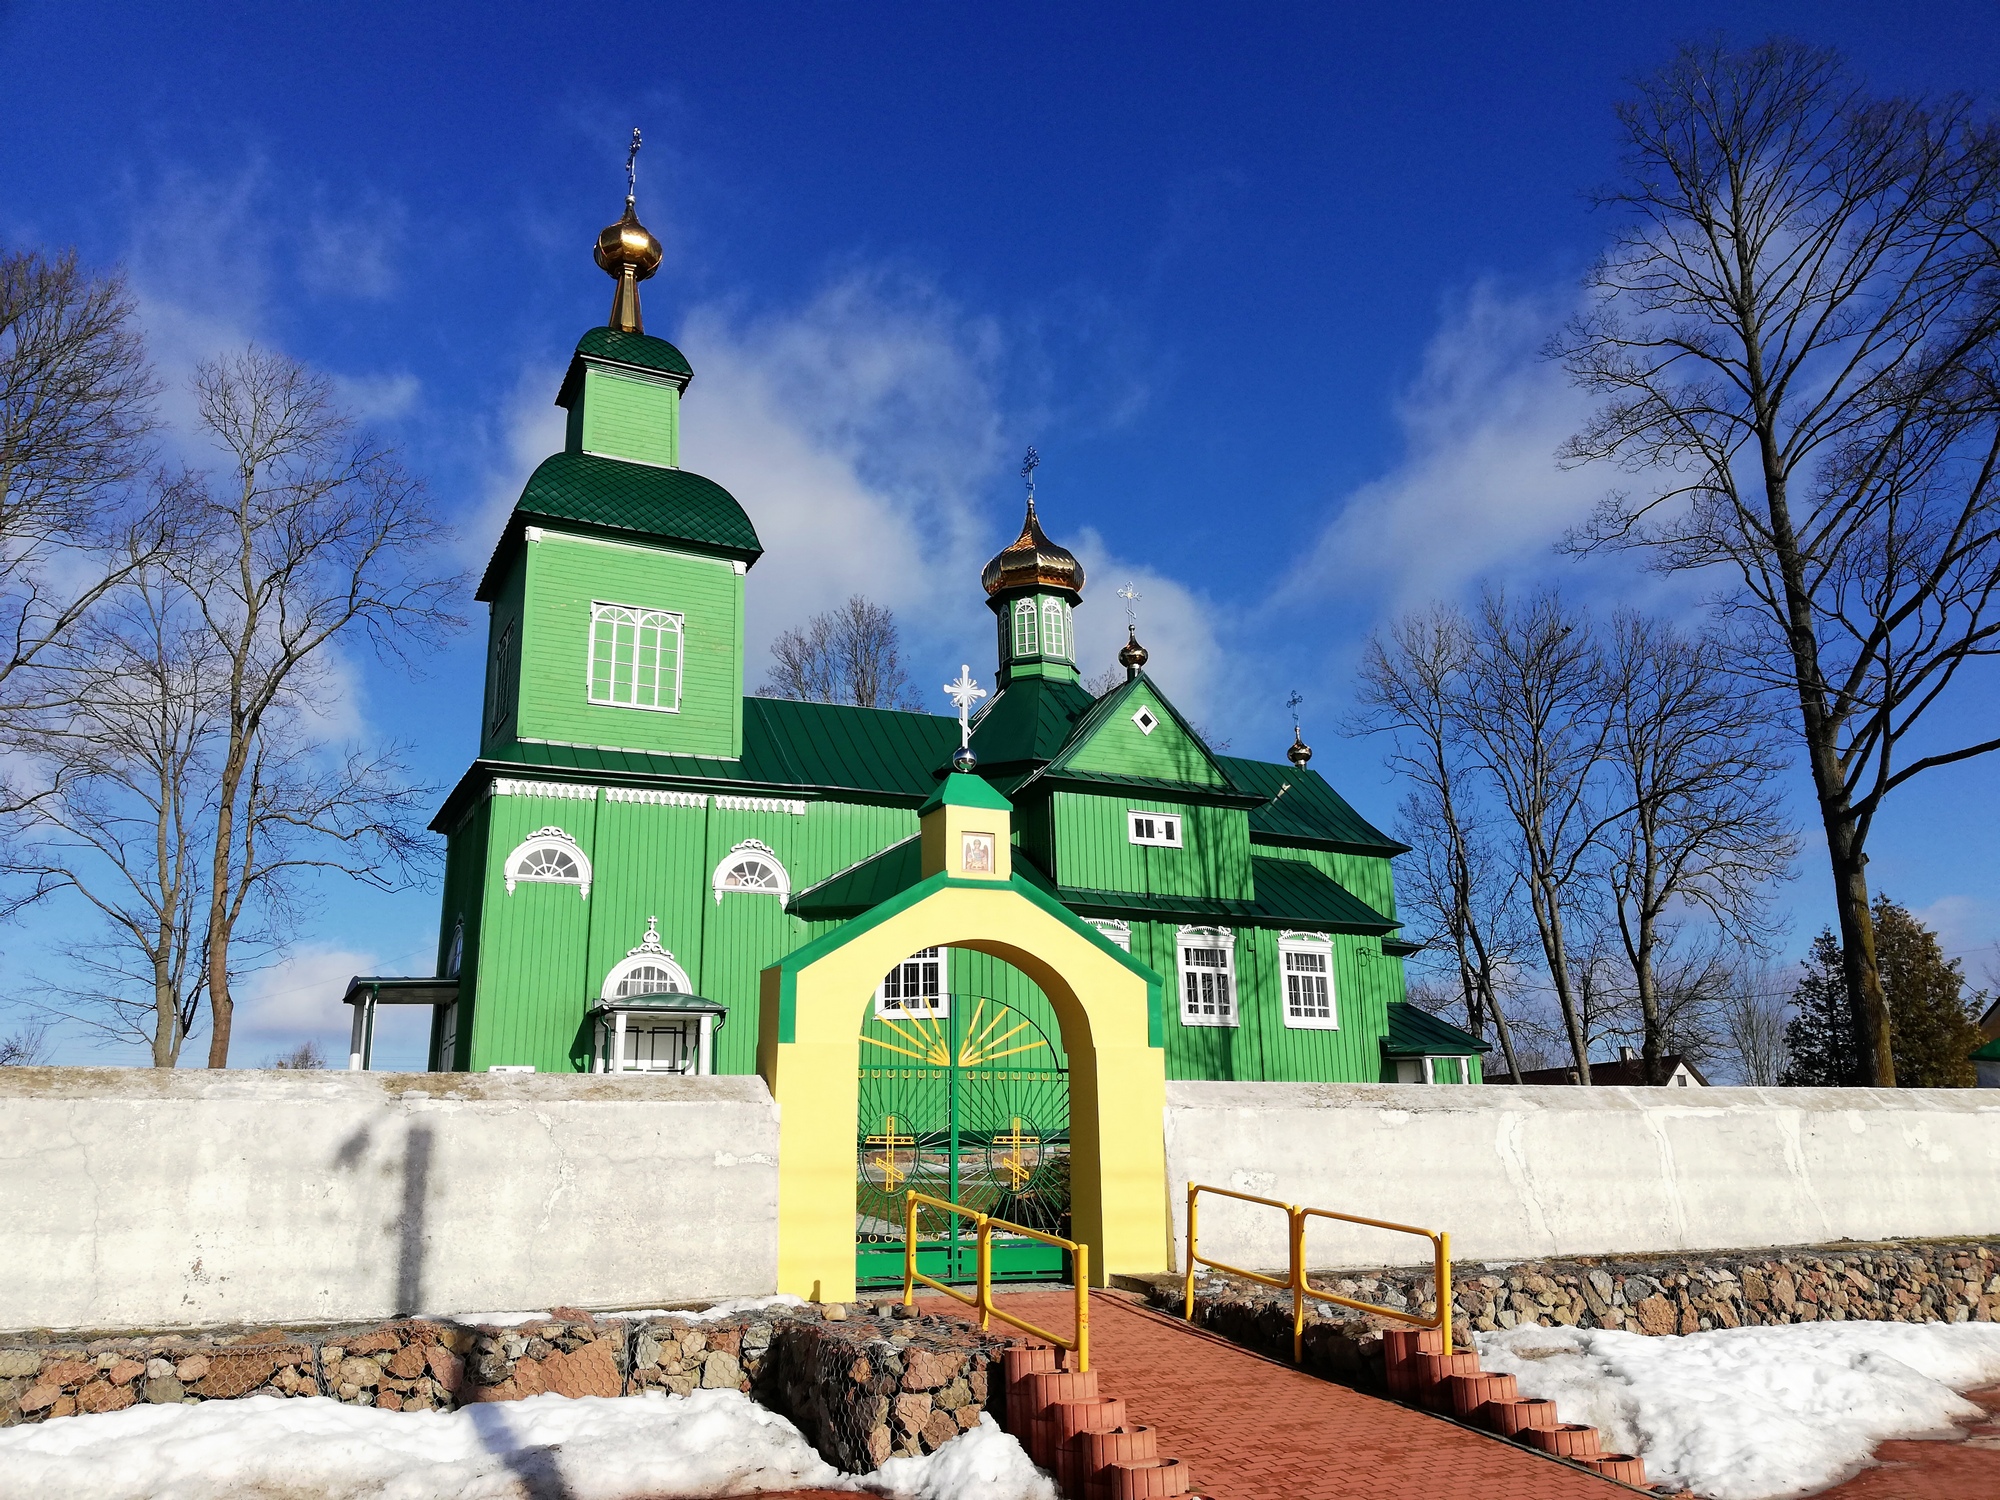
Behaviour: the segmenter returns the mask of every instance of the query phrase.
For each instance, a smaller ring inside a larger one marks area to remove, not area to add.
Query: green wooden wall
[[[1063,792],[1051,797],[1055,873],[1059,884],[1085,889],[1177,896],[1236,896],[1251,887],[1250,845],[1247,820],[1242,810],[1187,804],[1152,796]],[[1182,819],[1182,847],[1176,848],[1131,843],[1127,813],[1133,810],[1162,812]]]
[[[646,380],[638,376],[587,366],[581,398],[571,407],[568,437],[570,450],[668,467],[679,467],[679,391],[670,382]]]
[[[1220,787],[1225,779],[1198,743],[1178,726],[1157,693],[1143,685],[1134,690],[1094,734],[1064,759],[1065,769],[1159,778],[1196,786]],[[1159,721],[1150,734],[1144,732],[1131,716],[1144,704]]]

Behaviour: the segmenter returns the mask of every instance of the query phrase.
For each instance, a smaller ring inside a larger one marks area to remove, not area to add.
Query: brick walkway
[[[1311,1500],[1360,1497],[1376,1500],[1614,1500],[1634,1490],[1436,1417],[1319,1379],[1146,1308],[1117,1293],[1091,1295],[1091,1363],[1105,1393],[1124,1398],[1131,1421],[1159,1429],[1161,1453],[1184,1459],[1200,1492],[1224,1500]],[[1073,1326],[1073,1295],[1065,1291],[1000,1292],[995,1301],[1045,1328],[1067,1333]],[[941,1311],[944,1298],[925,1298],[925,1312]]]
[[[1968,1393],[1968,1398],[1986,1409],[1987,1419],[1971,1426],[1963,1440],[1892,1441],[1879,1446],[1874,1455],[1877,1467],[1866,1469],[1833,1489],[1821,1492],[1814,1500],[1972,1500],[1976,1497],[2000,1497],[2000,1387]]]

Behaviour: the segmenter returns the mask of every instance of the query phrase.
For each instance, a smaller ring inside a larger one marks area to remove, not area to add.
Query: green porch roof
[[[763,554],[753,525],[739,503],[718,483],[689,471],[635,463],[588,454],[565,452],[550,456],[533,472],[492,556],[475,596],[488,601],[498,594],[505,562],[520,543],[522,529],[540,519],[566,522],[587,533],[641,538],[686,546],[752,564]]]
[[[1250,813],[1251,837],[1260,842],[1385,857],[1407,852],[1410,847],[1386,835],[1362,818],[1318,772],[1285,764],[1223,756],[1218,759],[1236,786],[1270,800]]]
[[[1491,1045],[1408,1002],[1392,1002],[1387,1006],[1388,1029],[1382,1043],[1384,1051],[1391,1056],[1458,1055],[1489,1052]]]
[[[786,909],[805,921],[842,920],[858,915],[921,881],[921,836],[914,835],[807,889],[793,894]]]

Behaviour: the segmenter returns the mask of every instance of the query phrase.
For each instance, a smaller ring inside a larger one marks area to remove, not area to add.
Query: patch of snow
[[[807,1305],[805,1299],[793,1294],[776,1295],[725,1300],[701,1310],[652,1308],[595,1313],[600,1320],[664,1318],[671,1317],[694,1322],[705,1322],[774,1307],[802,1307]],[[552,1321],[552,1313],[545,1309],[538,1311],[516,1311],[439,1315],[439,1320],[471,1325],[510,1327],[528,1323]]]
[[[878,1493],[900,1500],[1057,1500],[1053,1484],[991,1419],[925,1458],[892,1460],[873,1475],[850,1477],[824,1462],[791,1423],[735,1391],[703,1391],[683,1397],[567,1398],[547,1393],[516,1402],[478,1404],[455,1412],[393,1412],[316,1398],[259,1397],[194,1405],[143,1405],[112,1413],[62,1418],[0,1430],[0,1470],[10,1500],[300,1500],[633,1500],[641,1496],[723,1497],[812,1487]]]
[[[1827,1487],[1864,1465],[1878,1442],[1949,1431],[1954,1421],[1980,1412],[1955,1392],[2000,1383],[2000,1324],[1912,1324],[1858,1321],[1751,1327],[1660,1338],[1604,1329],[1523,1327],[1475,1336],[1484,1369],[1516,1375],[1522,1396],[1556,1400],[1561,1420],[1597,1426],[1608,1450],[1638,1453],[1652,1483],[1676,1482],[1714,1500],[1775,1500]]]

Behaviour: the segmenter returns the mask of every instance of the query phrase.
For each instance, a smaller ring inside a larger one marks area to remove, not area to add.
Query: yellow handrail
[[[1077,1372],[1088,1371],[1089,1345],[1088,1300],[1089,1254],[1087,1245],[975,1211],[952,1202],[907,1189],[905,1221],[906,1225],[904,1305],[913,1305],[915,1285],[920,1282],[980,1312],[980,1329],[986,1330],[992,1317],[1075,1354]],[[991,1238],[994,1227],[1066,1249],[1071,1252],[1076,1302],[1076,1335],[1070,1340],[993,1306],[991,1287]],[[975,1296],[968,1295],[917,1270],[917,1211],[920,1204],[973,1220],[977,1238]]]
[[[1187,1215],[1188,1260],[1185,1289],[1185,1318],[1194,1320],[1194,1276],[1198,1264],[1293,1293],[1293,1362],[1302,1362],[1305,1299],[1310,1297],[1422,1327],[1441,1330],[1443,1354],[1452,1354],[1450,1242],[1449,1233],[1298,1205],[1226,1189],[1189,1183]],[[1437,1312],[1427,1318],[1396,1309],[1354,1300],[1309,1286],[1305,1270],[1305,1222],[1313,1216],[1415,1235],[1430,1240],[1433,1251]],[[1198,1195],[1203,1192],[1285,1210],[1289,1228],[1289,1274],[1285,1281],[1198,1255]]]

